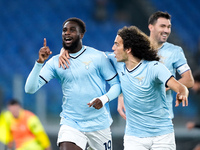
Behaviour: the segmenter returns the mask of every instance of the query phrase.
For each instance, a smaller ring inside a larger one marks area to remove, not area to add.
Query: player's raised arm
[[[39,57],[33,68],[28,77],[25,84],[25,92],[31,94],[35,93],[35,92],[43,86],[46,82],[47,81],[45,81],[39,77],[40,72],[42,68],[44,61],[48,59],[49,55],[53,54],[52,53],[46,43],[46,38],[44,38],[44,42],[43,47],[40,48],[39,53]]]
[[[44,38],[44,43],[42,48],[40,48],[39,53],[39,57],[37,61],[39,63],[44,63],[44,61],[48,59],[49,55],[53,54],[52,53],[47,45],[46,38]]]

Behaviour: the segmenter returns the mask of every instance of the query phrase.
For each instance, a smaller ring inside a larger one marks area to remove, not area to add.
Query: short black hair
[[[64,20],[63,26],[64,26],[66,22],[71,21],[72,21],[76,22],[79,26],[81,30],[81,34],[82,32],[84,34],[86,31],[86,26],[84,22],[80,19],[75,17],[71,18],[70,18],[65,21]]]
[[[16,99],[12,98],[14,99],[10,99],[8,103],[8,107],[10,105],[20,105],[21,106],[20,102]]]
[[[156,23],[156,22],[159,18],[163,18],[171,20],[171,15],[167,12],[158,11],[154,13],[149,17],[148,24],[152,24],[152,25]]]

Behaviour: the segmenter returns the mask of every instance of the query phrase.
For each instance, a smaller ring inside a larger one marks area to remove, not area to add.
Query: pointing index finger
[[[46,38],[44,38],[44,42],[43,46],[46,47]]]

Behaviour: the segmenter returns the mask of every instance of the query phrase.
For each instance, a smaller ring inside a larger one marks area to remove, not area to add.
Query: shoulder
[[[50,66],[54,68],[54,65],[55,67],[58,63],[59,59],[59,54],[55,55],[50,58],[48,59],[50,60],[46,60],[48,61],[44,64]]]
[[[13,117],[10,111],[7,110],[0,113],[0,119],[2,119],[2,118],[6,120],[9,120],[13,118]]]
[[[163,46],[164,49],[168,49],[172,51],[182,51],[182,47],[179,46],[168,42],[165,42]]]
[[[90,53],[91,54],[95,54],[100,55],[104,54],[104,52],[95,48],[88,46],[84,46],[86,47],[86,51]]]
[[[104,51],[99,50],[92,47],[86,46],[86,54],[96,60],[108,59],[106,58],[108,58]]]
[[[165,65],[161,63],[158,61],[144,61],[144,65],[145,64],[150,68],[156,68],[154,69],[158,68],[163,67],[165,68]]]
[[[28,110],[24,110],[25,115],[28,117],[31,117],[36,115],[32,112]]]
[[[50,58],[49,59],[47,62],[52,61],[58,61],[59,55],[58,53],[57,55],[55,55]]]

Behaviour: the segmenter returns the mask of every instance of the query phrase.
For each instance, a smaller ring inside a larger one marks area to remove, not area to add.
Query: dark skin
[[[59,144],[59,149],[62,150],[83,150],[75,144],[76,143],[68,142],[63,142]]]
[[[62,34],[62,38],[63,42],[65,45],[65,47],[68,47],[72,49],[66,50],[68,49],[61,48],[70,53],[75,53],[81,50],[82,46],[82,39],[84,35],[84,34],[80,32],[80,28],[77,23],[72,21],[67,21],[63,27]],[[49,57],[52,53],[47,45],[47,43],[46,38],[44,38],[44,42],[43,46],[39,51],[39,57],[37,61],[39,63],[44,63]],[[61,142],[59,145],[59,149],[62,150],[82,150],[81,148],[74,143],[70,142]],[[96,98],[93,102],[89,103],[88,104],[89,107],[93,106],[94,108],[99,109],[103,107],[103,105],[100,99]],[[77,42],[76,45],[77,43],[76,47],[72,48],[71,47],[73,47],[75,42]],[[78,43],[77,40],[77,39],[79,39]],[[70,62],[68,61],[67,61],[68,63]]]
[[[89,108],[90,107],[93,106],[95,109],[99,109],[103,107],[102,101],[98,98],[96,98],[96,100],[90,103],[88,103]]]

